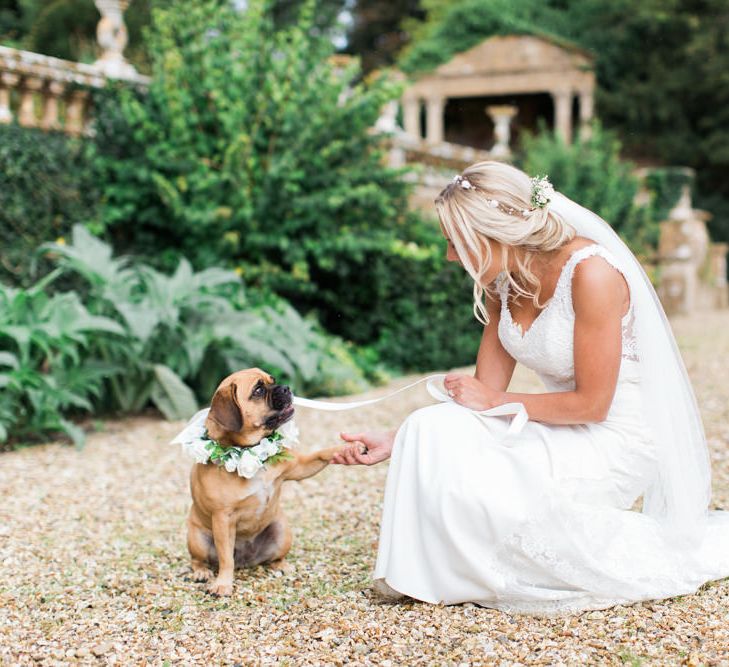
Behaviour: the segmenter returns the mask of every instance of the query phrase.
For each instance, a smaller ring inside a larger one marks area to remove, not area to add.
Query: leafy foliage
[[[93,397],[101,397],[104,379],[122,371],[117,364],[92,358],[88,353],[94,340],[103,337],[122,339],[125,330],[112,319],[90,313],[74,293],[48,295],[43,291],[46,282],[42,281],[26,290],[17,289],[0,283],[0,415],[0,443],[7,439],[11,430],[14,436],[21,438],[47,431],[62,431],[80,446],[83,442],[83,431],[63,415],[69,410],[91,410]]]
[[[639,185],[632,163],[620,160],[620,143],[615,134],[605,130],[596,122],[588,139],[579,138],[568,146],[551,131],[543,130],[537,134],[524,137],[520,165],[528,174],[548,174],[556,189],[598,214],[612,225],[637,252],[644,251],[657,244],[659,231],[658,225],[659,221],[652,208],[637,207],[634,201]]]
[[[67,418],[71,412],[88,411],[137,412],[152,402],[168,419],[188,418],[201,402],[207,402],[222,377],[243,367],[262,366],[288,382],[299,392],[354,391],[367,387],[363,376],[342,342],[334,340],[282,301],[254,306],[248,303],[238,274],[215,267],[195,273],[184,258],[171,276],[124,257],[114,257],[110,248],[78,224],[72,231],[72,243],[44,245],[42,249],[54,256],[59,267],[26,291],[0,284],[0,443],[11,433],[17,438],[61,430],[80,444],[83,440],[82,430]],[[67,272],[84,279],[85,291],[48,294],[49,285]]]
[[[549,5],[541,0],[522,0],[515,2],[508,0],[461,0],[455,3],[444,0],[425,0],[423,5],[427,12],[426,18],[423,22],[410,21],[406,24],[413,33],[412,43],[402,52],[399,63],[403,70],[410,73],[429,71],[452,58],[455,54],[467,50],[486,38],[494,35],[515,34],[537,34],[559,41],[560,35],[548,28],[555,21],[551,17],[554,12]]]
[[[360,55],[364,72],[368,73],[377,68],[389,66],[394,64],[398,53],[410,38],[409,31],[402,28],[401,24],[406,20],[421,20],[425,18],[421,0],[357,0],[351,9],[352,24],[348,33],[346,52]]]
[[[30,260],[39,244],[66,235],[74,223],[87,221],[96,214],[98,200],[98,188],[89,155],[89,147],[83,140],[73,139],[59,133],[51,133],[9,125],[0,125],[0,278],[16,286],[33,284],[34,272]],[[40,265],[39,270],[48,270],[48,265]]]
[[[277,30],[263,0],[252,1],[244,13],[208,0],[198,3],[176,3],[170,10],[155,10],[149,44],[154,78],[147,94],[138,97],[126,89],[118,91],[100,113],[98,139],[105,197],[104,217],[117,247],[148,253],[148,260],[158,266],[173,267],[182,253],[196,268],[218,263],[242,269],[247,282],[272,289],[300,307],[311,308],[345,297],[348,266],[369,251],[386,247],[398,226],[404,224],[407,187],[397,172],[382,164],[383,150],[378,136],[370,132],[385,102],[398,95],[399,88],[384,76],[349,87],[358,66],[339,71],[328,59],[334,48],[328,40],[312,33],[312,3],[307,3],[297,23]],[[317,281],[314,276],[325,272],[333,277],[329,283]]]
[[[217,268],[195,272],[184,257],[170,276],[141,263],[131,265],[129,258],[113,258],[110,247],[91,235],[82,226],[75,226],[72,244],[46,247],[57,254],[60,267],[84,277],[89,285],[87,300],[93,310],[112,317],[124,325],[130,337],[122,346],[102,344],[99,351],[102,358],[116,361],[128,370],[123,377],[114,379],[111,384],[112,408],[131,412],[142,408],[150,396],[161,411],[170,417],[189,410],[193,396],[176,410],[174,400],[180,401],[180,382],[190,386],[201,401],[209,400],[220,378],[243,367],[261,365],[290,382],[298,392],[316,390],[330,382],[325,369],[338,365],[328,358],[330,341],[313,322],[305,320],[289,305],[280,300],[253,308],[248,304],[240,277],[235,272]],[[339,370],[342,384],[331,388],[341,390],[363,388],[363,380],[353,361],[339,354]]]

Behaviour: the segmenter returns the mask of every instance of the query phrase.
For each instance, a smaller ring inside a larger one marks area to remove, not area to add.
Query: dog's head
[[[273,376],[257,368],[252,368],[235,372],[224,379],[217,388],[211,402],[211,407],[205,423],[209,436],[224,445],[235,446],[252,446],[274,431],[294,415],[291,392],[288,386],[276,384]]]

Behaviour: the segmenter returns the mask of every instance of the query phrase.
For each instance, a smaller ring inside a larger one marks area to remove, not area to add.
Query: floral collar
[[[298,430],[293,420],[288,421],[273,433],[263,439],[256,445],[251,447],[225,446],[210,438],[205,427],[205,420],[210,408],[205,408],[194,415],[183,430],[172,440],[171,444],[181,443],[183,451],[198,463],[203,464],[213,463],[229,472],[236,472],[239,476],[249,479],[253,477],[264,467],[292,457],[288,450],[298,444]]]

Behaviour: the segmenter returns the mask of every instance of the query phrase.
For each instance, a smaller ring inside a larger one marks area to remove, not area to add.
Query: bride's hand
[[[390,456],[394,440],[395,431],[390,432],[371,432],[355,434],[340,432],[340,437],[350,444],[344,448],[338,454],[334,456],[331,462],[339,464],[352,465],[356,464],[373,465],[385,460]]]
[[[444,385],[450,397],[456,402],[471,409],[478,410],[485,410],[504,403],[502,393],[491,389],[472,376],[460,373],[448,373],[444,380]]]

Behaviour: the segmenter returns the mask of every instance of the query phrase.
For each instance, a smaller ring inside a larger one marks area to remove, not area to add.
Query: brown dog
[[[190,480],[192,503],[187,523],[188,529],[187,542],[192,561],[193,578],[197,581],[209,581],[213,575],[211,567],[218,564],[218,575],[208,586],[208,592],[221,596],[231,595],[235,568],[270,563],[273,567],[282,568],[291,544],[291,533],[280,507],[281,484],[287,480],[301,480],[314,475],[325,468],[340,448],[333,447],[306,454],[290,451],[291,457],[266,466],[249,480],[212,463],[193,465]],[[258,368],[237,371],[224,379],[216,389],[205,424],[209,437],[221,444],[240,447],[256,445],[293,416],[292,396],[288,387],[276,384],[273,377]]]

